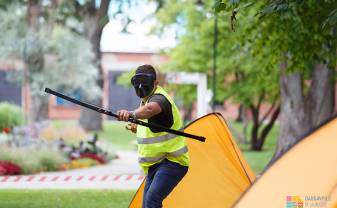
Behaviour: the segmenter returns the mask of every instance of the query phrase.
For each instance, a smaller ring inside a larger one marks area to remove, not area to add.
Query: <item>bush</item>
[[[60,129],[55,128],[53,125],[49,125],[40,132],[39,137],[42,139],[52,141],[50,140],[55,140],[61,138],[65,140],[66,142],[71,143],[76,143],[80,141],[85,140],[87,136],[85,132],[81,127],[71,126]]]
[[[24,118],[23,113],[20,107],[14,104],[13,104],[6,102],[2,102],[4,103],[0,103],[0,131],[1,131],[6,128],[12,128],[15,126],[23,124]]]
[[[45,171],[56,171],[60,169],[62,164],[69,162],[65,155],[61,152],[57,150],[47,147],[32,146],[28,147],[23,147],[11,148],[7,146],[0,146],[1,151],[0,154],[0,160],[9,161],[16,164],[22,168],[22,173],[26,174],[30,174]]]
[[[36,154],[40,161],[41,166],[43,167],[43,171],[52,171],[59,170],[62,164],[63,164],[68,161],[68,160],[64,154],[63,152],[49,148],[43,147],[45,148],[41,148]]]

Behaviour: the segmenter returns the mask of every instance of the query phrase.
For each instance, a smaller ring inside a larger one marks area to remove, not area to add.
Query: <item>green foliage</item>
[[[47,97],[43,90],[46,87],[61,89],[70,92],[74,90],[80,90],[83,94],[92,99],[96,97],[100,94],[100,89],[95,81],[98,76],[98,73],[94,63],[94,55],[92,51],[90,42],[81,36],[57,23],[52,27],[46,22],[41,24],[39,30],[34,32],[28,29],[26,22],[26,8],[20,4],[12,4],[5,10],[0,10],[0,16],[1,20],[0,26],[0,30],[2,34],[0,38],[0,59],[5,59],[14,57],[24,62],[29,72],[26,77],[22,75],[24,69],[20,69],[16,74],[21,74],[20,76],[16,75],[12,76],[13,81],[22,82],[24,78],[29,82],[30,90],[35,107],[41,104],[46,104]]]
[[[1,132],[3,128],[12,128],[18,125],[19,125],[23,124],[24,120],[22,109],[18,106],[17,105],[5,102],[1,103],[0,104],[0,130]]]
[[[211,76],[212,62],[212,53],[214,29],[214,12],[218,12],[218,26],[219,34],[217,64],[217,88],[220,93],[216,95],[218,101],[231,98],[236,102],[247,105],[254,104],[262,94],[266,94],[266,101],[273,102],[279,97],[279,67],[286,59],[288,71],[300,71],[306,80],[310,79],[313,66],[318,63],[327,63],[332,70],[336,65],[336,47],[337,43],[336,32],[336,13],[337,1],[326,1],[259,1],[229,0],[207,1],[203,1],[203,10],[197,9],[194,1],[175,1],[167,1],[163,7],[158,11],[157,17],[161,24],[156,28],[161,28],[173,24],[178,24],[179,30],[183,30],[179,37],[178,45],[170,51],[171,61],[164,67],[174,70],[205,72]],[[180,97],[188,97],[182,89]],[[237,32],[229,32],[232,26]]]
[[[53,29],[52,37],[44,32],[43,37],[48,44],[48,57],[46,57],[46,61],[48,61],[48,69],[45,70],[49,73],[44,77],[49,77],[50,79],[45,81],[56,88],[63,87],[66,91],[79,90],[88,98],[93,99],[100,95],[100,90],[95,81],[98,77],[97,70],[94,65],[93,61],[95,56],[91,50],[91,44],[83,37],[59,25]],[[55,81],[55,77],[62,77],[62,79]],[[72,76],[68,76],[70,72]]]
[[[269,57],[272,49],[268,48],[263,48],[255,49],[252,42],[256,37],[247,40],[247,34],[252,33],[253,36],[260,36],[261,30],[252,31],[251,26],[256,23],[256,12],[258,5],[251,2],[246,2],[239,8],[246,13],[239,12],[236,17],[240,20],[237,25],[238,31],[234,33],[229,30],[232,23],[228,19],[227,14],[223,13],[218,14],[217,73],[217,84],[216,82],[217,93],[216,98],[218,103],[230,98],[235,102],[247,105],[250,105],[257,102],[257,98],[262,94],[266,94],[265,101],[273,102],[278,96],[278,73],[277,66],[274,59]],[[214,8],[219,6],[218,11],[226,8],[230,9],[235,7],[239,1],[216,1],[215,6],[213,1],[204,1],[203,10],[198,9],[192,1],[188,1],[185,5],[180,2],[180,7],[175,6],[179,3],[172,3],[172,6],[167,2],[164,9],[159,11],[157,17],[162,25],[167,25],[166,19],[172,19],[183,18],[181,27],[185,29],[184,33],[179,38],[179,42],[177,46],[171,50],[169,54],[171,58],[169,64],[162,66],[171,71],[178,70],[196,72],[203,72],[209,75],[209,87],[211,84],[211,70],[213,66],[213,62],[214,26]],[[194,98],[191,87],[187,86],[182,89],[177,90],[177,96],[183,98],[185,104],[191,104]],[[164,18],[165,13],[168,17]]]
[[[5,146],[1,146],[0,159],[1,160],[13,162],[21,167],[24,174],[31,174],[40,172],[45,171],[58,171],[62,164],[69,162],[65,155],[61,152],[57,150],[51,148],[35,146],[27,147],[19,147],[17,148]]]
[[[215,12],[219,13],[220,12],[225,10],[226,8],[226,4],[222,2],[220,1],[222,0],[218,0],[218,2],[217,0],[214,6],[215,8]]]
[[[117,79],[117,84],[121,85],[125,87],[129,87],[128,88],[132,87],[131,81],[130,81],[133,76],[134,76],[135,72],[136,71],[132,70],[121,74]]]
[[[334,27],[337,23],[337,9],[333,10],[328,16],[327,19],[323,22],[322,26],[323,28],[330,27]]]
[[[268,65],[275,64],[279,64],[287,60],[287,66],[289,71],[300,71],[306,79],[310,79],[312,69],[314,64],[321,63],[328,64],[331,69],[334,69],[336,65],[336,50],[337,40],[336,35],[337,9],[337,2],[334,0],[326,0],[317,1],[311,0],[305,1],[289,0],[291,1],[279,0],[271,1],[256,1],[254,4],[254,12],[256,17],[247,31],[245,41],[252,45],[255,50],[259,51],[267,49],[271,51],[269,58],[275,60]],[[237,1],[236,9],[241,13],[247,14],[248,10],[239,11],[247,1]],[[238,22],[245,21],[244,18],[238,18]],[[226,13],[234,9],[225,9]]]

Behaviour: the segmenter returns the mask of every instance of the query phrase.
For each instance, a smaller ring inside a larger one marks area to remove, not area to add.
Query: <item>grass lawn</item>
[[[105,121],[103,124],[103,130],[98,132],[99,138],[110,142],[116,146],[116,148],[121,149],[136,149],[135,141],[136,137],[132,132],[126,130],[125,127],[127,123],[123,122],[111,121]]]
[[[94,207],[105,208],[126,208],[129,204],[135,192],[136,191],[123,191],[101,190],[17,190],[0,190],[0,207],[11,208],[90,208]]]
[[[251,151],[250,148],[250,144],[242,144],[238,143],[239,146],[245,158],[252,169],[256,174],[258,174],[262,172],[265,167],[272,158],[276,147],[279,130],[279,127],[276,123],[268,135],[265,141],[265,143],[262,151]],[[238,123],[233,121],[229,121],[234,128],[239,132],[243,132],[243,127],[242,123]],[[247,134],[250,134],[249,127],[248,128]]]

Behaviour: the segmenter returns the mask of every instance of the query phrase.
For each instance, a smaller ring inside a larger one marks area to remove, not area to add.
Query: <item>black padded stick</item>
[[[80,101],[68,96],[50,89],[49,88],[45,88],[45,92],[56,96],[76,104],[90,109],[100,113],[108,115],[113,117],[118,118],[118,115],[110,111],[94,105]],[[191,134],[164,127],[160,125],[154,124],[150,124],[130,117],[128,121],[129,122],[147,127],[159,129],[160,131],[165,132],[171,133],[177,135],[186,137],[198,140],[198,141],[205,142],[206,138],[204,137]]]

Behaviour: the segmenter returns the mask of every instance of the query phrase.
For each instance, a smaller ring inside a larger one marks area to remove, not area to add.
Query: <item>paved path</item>
[[[0,189],[137,189],[144,178],[144,176],[137,162],[137,153],[132,151],[116,151],[119,158],[106,165],[103,165],[85,169],[80,169],[68,171],[55,172],[41,173],[36,175],[14,176],[6,176],[0,177]]]

